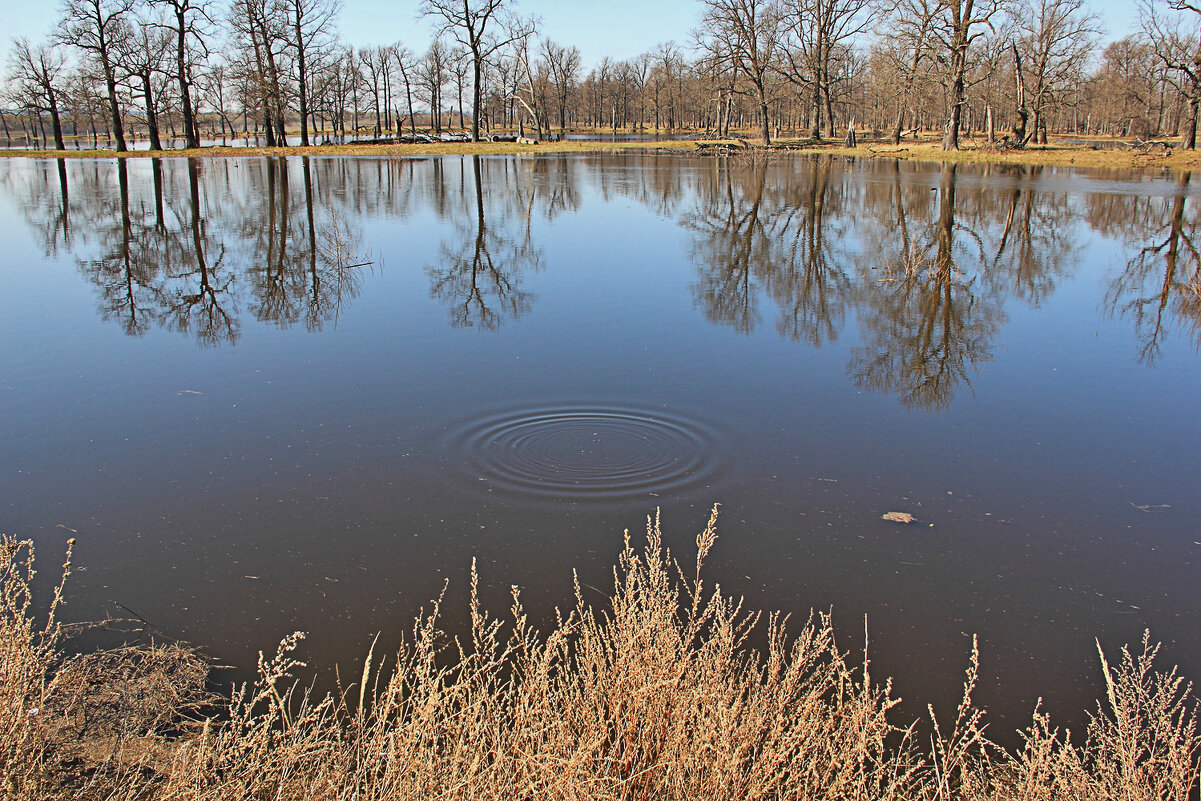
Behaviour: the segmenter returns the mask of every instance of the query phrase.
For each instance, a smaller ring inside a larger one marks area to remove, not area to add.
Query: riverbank
[[[955,163],[1042,166],[1070,166],[1119,170],[1140,169],[1168,169],[1182,171],[1201,169],[1201,151],[1187,151],[1175,146],[1165,147],[1158,144],[1146,147],[1135,147],[1108,143],[1032,145],[1021,149],[999,149],[967,144],[958,151],[944,151],[936,140],[898,144],[864,143],[853,149],[837,146],[817,148],[822,151],[843,155]]]
[[[891,684],[871,675],[867,658],[838,647],[828,615],[811,615],[803,627],[746,610],[701,578],[703,563],[716,541],[717,508],[698,537],[695,565],[682,569],[663,546],[657,518],[648,519],[645,544],[636,550],[627,535],[610,596],[598,607],[586,602],[577,582],[574,603],[542,634],[528,621],[514,587],[511,616],[495,619],[479,607],[475,566],[471,570],[470,638],[450,641],[439,628],[440,600],[419,614],[395,661],[369,651],[360,669],[340,678],[337,695],[312,696],[298,654],[303,634],[288,635],[273,658],[259,658],[259,681],[224,700],[203,697],[190,652],[143,645],[102,659],[63,656],[59,584],[47,624],[35,622],[32,610],[33,545],[4,538],[0,545],[0,795],[5,798],[206,799],[231,798],[321,799],[799,799],[908,801],[1082,798],[1179,800],[1196,794],[1201,744],[1191,690],[1174,671],[1156,671],[1151,643],[1099,658],[1109,692],[1085,732],[1069,738],[1036,708],[1020,753],[1000,749],[985,736],[985,712],[971,700],[978,680],[975,644],[967,655],[963,699],[957,711],[930,709],[930,742],[897,717]]]
[[[869,141],[851,149],[836,143],[815,143],[811,141],[782,139],[766,149],[770,152],[818,153],[858,158],[899,159],[953,163],[1083,167],[1118,170],[1141,169],[1166,169],[1180,171],[1201,170],[1201,151],[1187,151],[1172,143],[1171,147],[1158,143],[1143,147],[1108,141],[1038,144],[1021,149],[999,149],[967,143],[958,151],[944,151],[934,138],[897,145]],[[590,141],[573,140],[532,144],[509,142],[321,145],[308,147],[228,147],[220,146],[152,152],[141,150],[120,153],[110,150],[0,150],[0,156],[43,158],[239,158],[281,156],[335,157],[342,156],[410,157],[414,156],[543,154],[613,152],[723,152],[763,150],[747,140],[701,140],[697,139],[632,142]]]

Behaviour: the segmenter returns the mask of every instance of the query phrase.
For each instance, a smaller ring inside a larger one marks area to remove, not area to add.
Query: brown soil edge
[[[582,153],[681,152],[716,151],[715,145],[729,145],[723,151],[817,153],[856,158],[896,159],[951,163],[1082,167],[1118,170],[1145,169],[1188,171],[1201,168],[1201,151],[1186,151],[1179,148],[1123,149],[1099,149],[1087,144],[1056,144],[1033,146],[1018,150],[997,150],[967,146],[958,151],[943,151],[936,141],[900,144],[865,143],[851,149],[839,145],[783,140],[766,149],[740,140],[718,141],[673,140],[646,142],[618,142],[586,141],[546,142],[535,145],[502,142],[401,144],[389,145],[323,145],[307,147],[207,147],[196,149],[115,152],[110,150],[0,150],[0,158],[255,158],[279,156],[304,156],[319,157],[364,156],[391,157],[458,155],[525,155]]]

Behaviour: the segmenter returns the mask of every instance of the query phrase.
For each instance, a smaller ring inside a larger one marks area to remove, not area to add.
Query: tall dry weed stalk
[[[48,765],[50,744],[46,736],[47,701],[53,689],[56,668],[60,662],[61,623],[58,616],[75,540],[69,540],[61,579],[55,587],[49,611],[38,621],[32,611],[33,602],[34,554],[32,543],[5,536],[0,540],[0,793],[13,798],[36,798],[45,794],[49,774]]]
[[[237,688],[220,713],[192,733],[170,739],[169,759],[137,773],[98,767],[91,775],[87,796],[108,798],[205,799],[630,799],[779,799],[926,800],[1092,799],[1182,801],[1197,795],[1199,739],[1192,690],[1174,671],[1158,674],[1152,665],[1158,649],[1146,639],[1139,654],[1125,649],[1113,669],[1101,654],[1109,691],[1078,746],[1037,707],[1019,753],[1006,752],[985,737],[984,712],[973,703],[980,656],[973,642],[961,702],[948,729],[931,708],[931,745],[920,748],[913,727],[896,724],[891,684],[874,681],[866,654],[857,663],[837,646],[829,617],[821,613],[794,624],[784,615],[751,612],[701,576],[716,537],[717,507],[697,539],[696,563],[685,571],[664,545],[658,516],[648,519],[645,546],[636,549],[628,534],[614,570],[612,595],[602,607],[586,603],[577,578],[573,607],[557,614],[545,634],[533,626],[514,587],[509,614],[502,620],[482,609],[474,563],[470,581],[470,635],[450,639],[441,631],[442,597],[417,616],[392,664],[369,651],[355,684],[318,698],[299,681],[301,633],[286,637],[273,657],[260,656],[258,682]],[[27,620],[31,552],[9,544],[9,565],[25,566],[6,587],[4,700],[52,681],[56,657],[44,649],[19,658],[38,678],[31,684],[7,666],[13,643],[52,644],[39,629],[7,620]],[[32,791],[38,791],[35,738],[26,738],[3,753]],[[5,709],[5,723],[29,725]]]

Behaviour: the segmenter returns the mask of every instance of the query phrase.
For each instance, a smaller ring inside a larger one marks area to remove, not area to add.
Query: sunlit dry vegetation
[[[781,140],[778,145],[762,149],[737,138],[724,140],[653,140],[629,142],[570,140],[547,142],[532,145],[509,142],[469,142],[398,144],[331,144],[309,147],[209,147],[163,151],[126,151],[119,154],[103,150],[62,151],[54,155],[67,158],[232,158],[290,156],[376,156],[393,157],[497,155],[524,155],[614,152],[645,152],[721,154],[758,151],[765,152],[787,151],[861,158],[897,159],[957,163],[1012,164],[1083,167],[1119,170],[1151,168],[1190,172],[1201,169],[1201,155],[1199,151],[1124,145],[1099,147],[1086,144],[1055,144],[1017,149],[998,149],[967,144],[957,151],[944,151],[938,141],[927,139],[899,145],[862,139],[856,147],[847,147],[834,142],[819,143],[808,140]],[[0,150],[0,157],[45,157],[43,150]]]
[[[9,798],[683,799],[1186,799],[1197,794],[1199,738],[1192,687],[1174,671],[1154,667],[1158,648],[1147,640],[1100,663],[1107,690],[1082,736],[1059,729],[1037,708],[1018,753],[990,743],[983,710],[973,704],[978,659],[975,647],[966,657],[963,700],[952,715],[930,709],[929,736],[898,716],[893,687],[872,675],[868,658],[841,649],[827,615],[812,615],[801,624],[783,615],[754,613],[702,578],[702,565],[716,541],[716,509],[698,539],[695,565],[683,569],[663,543],[658,518],[648,520],[645,543],[637,547],[628,535],[614,571],[613,593],[602,607],[585,602],[578,581],[573,605],[541,631],[527,616],[515,587],[508,616],[495,618],[480,606],[477,572],[471,569],[470,635],[451,639],[440,630],[441,600],[421,612],[395,658],[369,652],[352,683],[322,697],[306,689],[298,632],[285,638],[273,657],[260,657],[258,680],[221,701],[206,701],[196,681],[194,656],[176,646],[147,646],[73,657],[64,652],[60,582],[49,603],[33,603],[33,545],[5,538],[0,586],[0,792]],[[129,711],[116,726],[99,714],[115,696]],[[106,669],[114,686],[84,679]],[[77,722],[91,713],[98,720],[94,730]]]

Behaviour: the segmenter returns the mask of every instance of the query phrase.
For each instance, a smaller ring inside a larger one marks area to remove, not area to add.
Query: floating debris
[[[916,522],[918,519],[911,514],[906,512],[897,512],[888,512],[882,515],[882,519],[891,522],[905,524]]]

